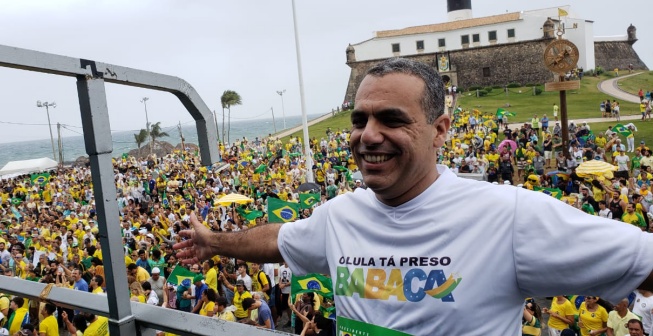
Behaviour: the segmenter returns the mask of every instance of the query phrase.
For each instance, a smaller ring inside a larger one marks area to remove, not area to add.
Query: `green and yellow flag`
[[[498,108],[496,114],[497,117],[503,117],[504,115],[510,117],[515,116],[516,114],[512,112],[510,112],[502,108]]]
[[[318,293],[319,294],[326,298],[332,298],[333,294],[332,289],[333,287],[331,278],[325,276],[317,273],[312,273],[302,276],[297,276],[293,275],[291,281],[291,297],[295,297],[296,294],[300,294],[310,292]]]
[[[192,283],[194,278],[197,274],[192,272],[189,270],[179,265],[177,265],[173,270],[169,277],[168,277],[167,281],[175,285],[179,285],[184,279],[190,279],[191,283]]]
[[[276,198],[268,197],[267,199],[268,203],[267,206],[269,223],[284,223],[291,222],[297,220],[299,215],[300,207],[299,203],[286,202]]]
[[[261,217],[264,215],[262,211],[254,210],[247,209],[242,207],[240,207],[236,209],[237,213],[241,215],[244,218],[249,221],[254,220],[257,218]]]
[[[621,124],[617,124],[613,127],[613,131],[623,136],[627,137],[631,135],[632,133],[632,131],[623,125]]]
[[[301,209],[307,209],[311,208],[317,203],[320,201],[320,194],[318,193],[301,193],[303,194],[299,194],[300,206]]]
[[[37,184],[41,186],[49,182],[50,173],[40,173],[38,174],[32,174],[31,176],[31,180],[33,184]]]
[[[562,190],[561,190],[557,188],[548,188],[534,187],[533,190],[535,191],[544,193],[553,197],[559,200],[562,198],[563,194]]]

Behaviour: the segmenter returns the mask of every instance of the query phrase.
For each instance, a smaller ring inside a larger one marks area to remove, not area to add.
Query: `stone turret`
[[[448,21],[453,21],[469,19],[473,18],[472,13],[472,7],[471,0],[447,0]]]
[[[356,61],[355,50],[353,46],[350,44],[349,44],[346,50],[346,57],[347,63],[357,62]]]
[[[631,45],[633,44],[638,40],[636,35],[636,31],[637,31],[636,27],[631,24],[627,29],[628,41]]]
[[[548,18],[545,22],[543,26],[543,38],[547,39],[550,38],[554,38],[555,36],[555,25],[554,21],[550,18]]]

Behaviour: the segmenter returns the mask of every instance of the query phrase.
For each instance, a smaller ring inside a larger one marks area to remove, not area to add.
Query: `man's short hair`
[[[247,311],[255,302],[256,301],[252,298],[245,298],[242,302],[243,310]]]
[[[444,114],[444,84],[439,74],[431,67],[424,63],[403,58],[391,58],[379,63],[368,70],[366,75],[377,77],[382,77],[389,74],[396,73],[400,73],[415,76],[421,79],[424,83],[424,91],[422,94],[422,107],[426,115],[427,123],[432,124],[439,117]]]
[[[95,280],[95,281],[100,288],[103,285],[104,279],[101,275],[96,275],[94,276]]]
[[[24,303],[24,299],[20,297],[14,297],[11,301],[15,303],[18,307],[22,307]]]
[[[54,304],[48,303],[46,303],[44,307],[44,308],[48,314],[49,315],[53,315],[57,308]]]
[[[226,298],[223,296],[219,296],[216,301],[216,304],[219,306],[227,307],[228,306],[228,302]]]
[[[640,320],[636,319],[630,319],[627,323],[627,325],[634,324],[638,324],[643,331],[644,329],[643,324]]]

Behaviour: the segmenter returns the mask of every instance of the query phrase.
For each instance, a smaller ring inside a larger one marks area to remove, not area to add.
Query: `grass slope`
[[[619,88],[623,90],[632,94],[637,95],[640,88],[645,92],[648,90],[653,90],[653,72],[648,72],[643,74],[631,77],[626,78],[618,81]]]

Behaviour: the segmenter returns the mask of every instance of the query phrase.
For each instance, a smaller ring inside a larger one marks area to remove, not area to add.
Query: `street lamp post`
[[[51,127],[51,122],[49,114],[49,108],[50,106],[54,108],[56,108],[56,102],[48,103],[47,101],[42,103],[39,99],[39,101],[37,101],[37,107],[45,107],[48,120],[49,132],[50,132],[51,142],[53,157],[54,160],[57,161],[54,143],[53,135]]]
[[[286,91],[285,88],[284,90],[278,91],[276,92],[280,95],[282,102],[282,108],[283,124],[283,128],[285,131],[286,127],[285,112],[285,108],[284,104],[283,95]]]
[[[150,127],[147,109],[147,105],[146,103],[149,99],[148,97],[144,97],[140,100],[144,105],[144,107],[146,119],[146,129],[145,129],[148,135],[149,138],[150,136],[150,154],[152,151],[153,141],[151,137]]]

